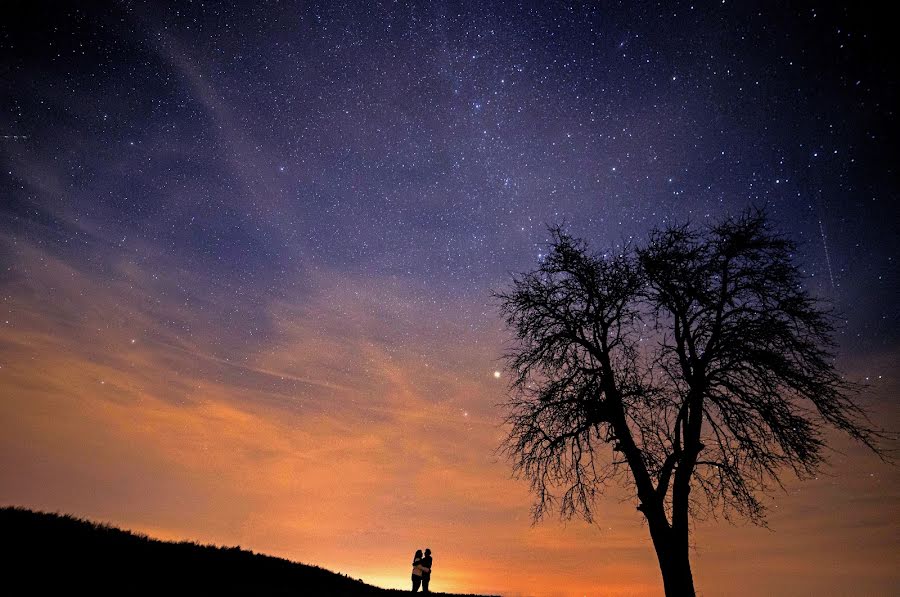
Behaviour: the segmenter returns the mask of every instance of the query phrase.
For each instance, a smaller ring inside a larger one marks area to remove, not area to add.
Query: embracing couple
[[[431,550],[426,548],[424,552],[424,558],[422,550],[416,550],[412,564],[412,592],[418,592],[420,584],[424,593],[428,593],[432,564]]]

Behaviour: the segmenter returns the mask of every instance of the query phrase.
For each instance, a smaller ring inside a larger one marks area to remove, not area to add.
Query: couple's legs
[[[429,593],[429,586],[430,578],[424,577],[423,575],[422,584],[423,593]]]
[[[419,587],[422,582],[421,577],[413,576],[412,579],[412,591],[413,593],[418,592]],[[427,584],[426,587],[425,592],[427,592]]]

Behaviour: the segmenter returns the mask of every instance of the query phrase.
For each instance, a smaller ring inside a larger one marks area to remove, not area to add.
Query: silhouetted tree
[[[877,440],[881,437],[852,398],[857,390],[834,369],[833,320],[828,311],[810,296],[792,259],[794,244],[770,230],[765,214],[754,211],[711,227],[673,226],[652,232],[645,247],[630,246],[604,255],[592,253],[584,242],[553,228],[551,250],[535,271],[514,278],[511,289],[494,294],[517,341],[507,358],[514,377],[512,397],[506,406],[510,431],[504,446],[517,474],[528,479],[536,495],[535,522],[555,506],[564,518],[580,515],[591,522],[594,500],[612,480],[622,481],[635,492],[637,508],[646,518],[668,596],[694,596],[689,554],[690,518],[701,512],[737,514],[764,525],[764,508],[759,498],[787,469],[802,478],[812,475],[823,462],[824,426],[844,431],[881,455]]]

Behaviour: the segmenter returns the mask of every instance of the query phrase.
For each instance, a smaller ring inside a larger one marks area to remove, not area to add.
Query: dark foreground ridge
[[[404,594],[408,591],[382,589],[325,569],[233,547],[221,547],[184,542],[168,542],[66,515],[37,512],[22,508],[7,507],[0,509],[0,535],[4,544],[3,567],[5,571],[0,582],[0,595],[156,595],[337,596],[383,596]],[[406,567],[398,567],[398,575],[406,575]]]

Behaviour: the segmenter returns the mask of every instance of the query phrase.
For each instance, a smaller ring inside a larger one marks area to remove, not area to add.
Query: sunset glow
[[[698,63],[723,43],[711,26],[753,32],[747,48],[769,34],[764,25],[725,11],[693,16],[685,5],[674,16],[534,13],[429,7],[396,13],[285,6],[216,13],[197,7],[178,12],[162,5],[97,13],[22,14],[7,51],[4,130],[28,139],[3,139],[0,220],[0,503],[85,517],[166,539],[233,545],[320,566],[382,587],[408,589],[412,552],[432,548],[435,591],[544,597],[662,595],[662,583],[653,547],[628,488],[611,487],[598,503],[596,523],[530,520],[533,498],[500,452],[509,375],[502,357],[511,339],[489,294],[541,260],[549,223],[565,222],[599,249],[610,249],[662,221],[724,214],[754,202],[769,202],[778,225],[799,240],[811,287],[844,313],[839,364],[851,379],[868,383],[863,399],[880,425],[899,430],[896,223],[889,214],[890,174],[868,176],[874,149],[860,150],[862,132],[831,117],[852,112],[838,91],[811,110],[789,103],[791,129],[772,109],[732,114],[733,101],[756,105],[760,78],[769,98],[817,81],[816,74],[767,70],[778,56],[813,61],[789,43],[752,55],[742,44],[707,73]],[[888,595],[900,585],[900,471],[840,436],[830,464],[816,480],[795,481],[767,499],[770,529],[709,518],[695,528],[694,579],[706,596]],[[670,53],[669,25],[704,52]],[[786,13],[772,18],[788,33],[800,26]],[[811,204],[814,193],[835,198],[826,210]],[[606,48],[601,58],[588,58],[594,42]],[[568,42],[543,27],[558,22]],[[817,147],[833,161],[819,169]],[[810,43],[832,38],[823,28]]]

